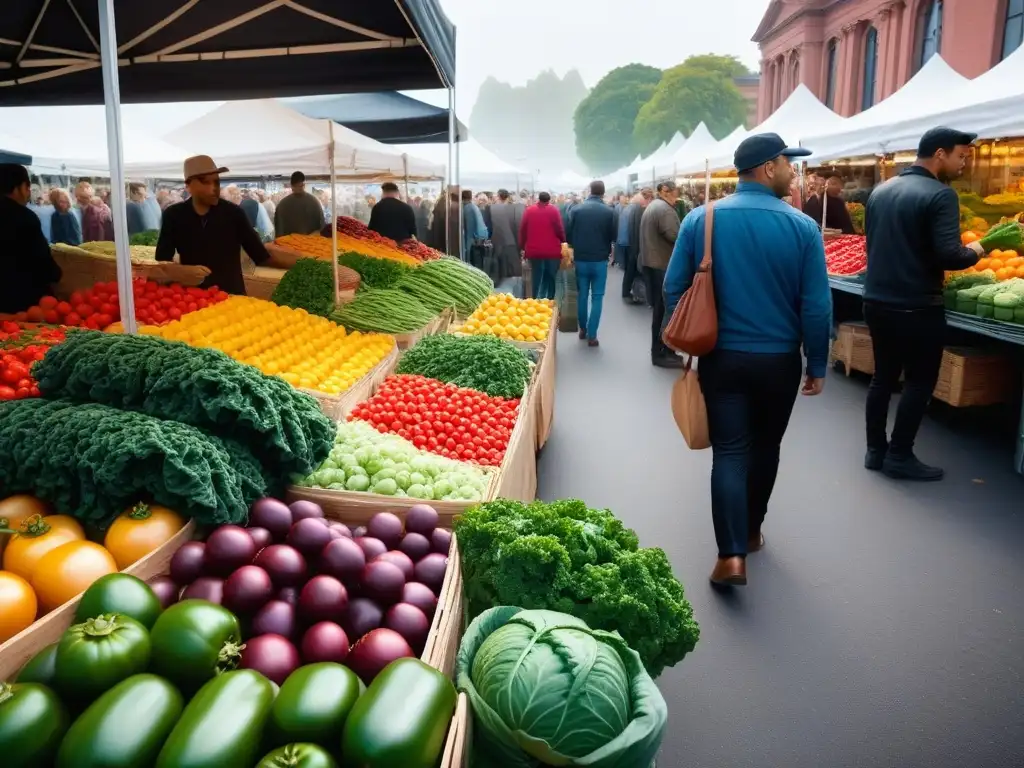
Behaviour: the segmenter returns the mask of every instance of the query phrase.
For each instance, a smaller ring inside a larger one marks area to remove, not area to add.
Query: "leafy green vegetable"
[[[466,693],[475,718],[474,764],[480,768],[538,768],[543,765],[585,765],[594,768],[645,768],[651,765],[661,744],[667,723],[667,705],[636,654],[616,633],[590,629],[583,621],[562,613],[503,606],[488,610],[475,619],[464,636],[457,659],[456,678],[458,689]]]
[[[70,334],[65,342],[50,349],[46,357],[32,369],[43,396],[101,403],[199,427],[248,447],[274,486],[292,473],[307,474],[320,464],[330,452],[336,425],[323,414],[315,399],[294,389],[281,379],[266,376],[253,367],[239,364],[220,351],[193,347],[151,336],[81,332]]]
[[[268,492],[259,464],[243,444],[210,435],[195,427],[141,413],[90,403],[76,403],[68,400],[28,399],[0,402],[0,487],[7,493],[31,493],[51,503],[55,508],[103,528],[125,509],[143,498],[164,505],[204,523],[214,524],[243,522],[251,503]]]
[[[159,230],[147,230],[145,231],[136,233],[130,237],[129,244],[133,246],[156,246],[159,238]]]
[[[470,509],[454,522],[462,556],[465,586],[471,617],[495,605],[518,605],[530,609],[549,609],[577,616],[593,628],[618,632],[639,655],[654,678],[694,649],[700,631],[680,583],[673,575],[665,552],[657,548],[640,549],[636,534],[624,526],[610,511],[589,509],[581,500],[529,503],[500,499]]]
[[[333,268],[330,262],[310,258],[298,259],[294,266],[288,270],[279,282],[271,298],[275,304],[298,309],[304,309],[311,314],[327,317],[334,308],[334,281]]]
[[[398,374],[416,374],[484,392],[489,395],[508,398],[521,398],[531,374],[531,367],[526,355],[513,344],[491,336],[457,336],[449,334],[437,334],[423,339],[403,355],[397,369]]]
[[[996,249],[1009,249],[1016,250],[1024,248],[1024,238],[1020,224],[1015,221],[1010,221],[1003,224],[994,226],[979,241],[986,253]]]
[[[386,289],[371,289],[357,293],[354,300],[339,307],[330,315],[330,319],[348,329],[366,332],[405,333],[418,330],[432,321],[437,315],[414,298],[401,291]]]
[[[408,273],[416,269],[393,259],[385,259],[373,257],[354,252],[348,252],[339,255],[338,260],[340,264],[353,270],[361,276],[360,288],[391,288]]]
[[[424,263],[418,268],[410,269],[395,286],[409,293],[436,313],[453,306],[462,316],[471,313],[494,289],[494,284],[485,273],[457,259],[448,257]]]

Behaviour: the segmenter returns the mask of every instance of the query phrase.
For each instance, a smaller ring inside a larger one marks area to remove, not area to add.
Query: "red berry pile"
[[[353,411],[349,418],[367,421],[383,433],[393,433],[409,440],[418,448],[453,459],[491,466],[501,465],[518,412],[519,400],[488,396],[475,390],[459,387],[422,376],[402,374],[387,377],[376,394]]]
[[[47,350],[53,345],[65,340],[65,332],[56,328],[24,328],[17,323],[6,321],[0,327],[0,401],[37,397],[41,394],[30,372],[32,365],[43,358]]]
[[[828,273],[837,276],[851,276],[859,274],[865,270],[867,265],[866,244],[866,238],[861,235],[844,235],[825,243],[826,264]]]
[[[73,292],[67,301],[61,301],[52,296],[44,296],[37,305],[15,316],[18,321],[78,327],[101,330],[121,319],[117,282],[95,283],[89,290]],[[174,284],[165,285],[137,277],[133,282],[136,320],[145,325],[162,325],[178,319],[184,314],[215,304],[226,299],[229,295],[215,287],[205,289]]]

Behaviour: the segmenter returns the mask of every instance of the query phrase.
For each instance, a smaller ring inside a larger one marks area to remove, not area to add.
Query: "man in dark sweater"
[[[382,186],[382,199],[372,207],[368,228],[399,243],[407,240],[416,238],[417,228],[416,215],[411,206],[400,199],[398,186],[391,182],[385,182]]]
[[[875,367],[866,402],[867,451],[865,467],[898,479],[940,480],[944,470],[921,463],[913,453],[914,441],[939,376],[946,323],[942,292],[944,270],[963,270],[975,264],[984,252],[978,242],[963,246],[960,239],[958,194],[947,184],[961,175],[976,135],[939,127],[921,137],[916,164],[875,189],[868,200],[865,213],[868,261],[864,295],[864,316],[871,333]],[[886,433],[890,399],[903,373],[904,383],[890,442]]]
[[[617,235],[613,210],[604,202],[605,186],[602,181],[593,181],[590,186],[590,195],[586,201],[572,208],[568,215],[567,241],[573,249],[578,292],[578,318],[580,339],[587,339],[590,347],[599,347],[597,335],[602,311],[608,271],[608,264]]]
[[[48,243],[43,233],[39,217],[27,207],[31,197],[31,183],[26,167],[15,164],[0,164],[0,312],[12,314],[23,311],[38,303],[40,298],[50,292],[51,286],[61,280],[61,270],[52,257]]]

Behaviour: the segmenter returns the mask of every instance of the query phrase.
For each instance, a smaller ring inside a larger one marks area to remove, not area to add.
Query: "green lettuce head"
[[[535,768],[539,766],[586,766],[594,768],[645,768],[651,765],[660,747],[667,720],[667,705],[638,656],[617,633],[589,629],[586,623],[570,615],[546,610],[524,610],[514,607],[497,607],[484,612],[472,622],[461,644],[457,661],[457,687],[468,696],[475,718],[474,768]]]

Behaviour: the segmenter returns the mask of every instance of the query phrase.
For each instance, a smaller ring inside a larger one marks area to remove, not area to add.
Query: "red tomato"
[[[82,319],[76,312],[72,311],[64,317],[64,324],[74,327],[79,327],[82,323]]]
[[[26,317],[29,322],[39,323],[44,321],[44,313],[41,307],[37,306],[32,306],[26,312]]]
[[[72,312],[72,307],[68,302],[62,301],[56,305],[56,310],[61,317],[65,316]]]
[[[74,312],[82,318],[87,318],[95,312],[95,311],[91,305],[85,302],[82,302],[74,306]]]
[[[44,310],[50,310],[54,309],[58,305],[58,301],[55,297],[51,296],[43,296],[39,302],[39,306]]]
[[[83,293],[79,291],[74,291],[71,295],[69,299],[70,305],[76,306],[84,301]]]
[[[102,314],[93,315],[99,328],[105,328],[113,323],[113,316],[109,314],[101,313]]]
[[[54,309],[49,309],[44,312],[44,322],[51,324],[55,324],[59,323],[60,319],[58,312]]]

